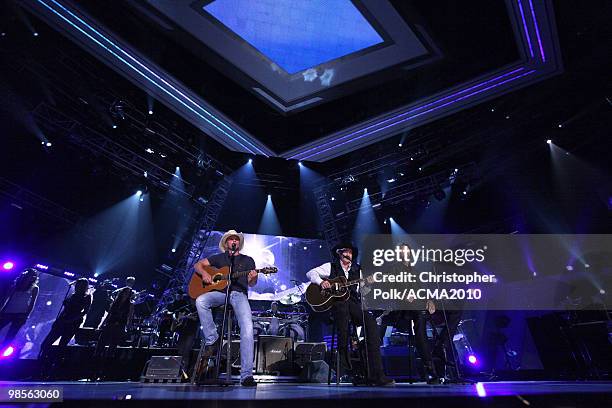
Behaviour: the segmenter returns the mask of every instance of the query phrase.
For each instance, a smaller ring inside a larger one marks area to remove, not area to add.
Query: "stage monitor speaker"
[[[181,370],[182,356],[152,356],[145,366],[145,374],[141,377],[141,381],[180,381],[181,377]]]
[[[100,335],[101,331],[97,329],[91,328],[86,328],[82,327],[77,329],[75,336],[75,343],[82,345],[88,345],[93,342],[97,341]]]
[[[323,360],[325,359],[326,347],[326,343],[322,342],[320,343],[297,343],[294,352],[296,365],[297,364],[302,367],[308,362]]]
[[[309,361],[305,363],[303,368],[300,373],[299,379],[303,382],[318,383],[324,383],[328,381],[329,365],[325,361],[320,360],[316,361]]]
[[[260,335],[258,344],[256,368],[257,373],[263,374],[278,373],[284,373],[293,370],[293,339],[280,336]]]

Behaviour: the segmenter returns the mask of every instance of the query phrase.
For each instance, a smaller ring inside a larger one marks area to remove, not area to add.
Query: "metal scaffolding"
[[[174,271],[158,304],[157,312],[161,312],[171,303],[176,300],[176,296],[183,293],[187,284],[191,277],[193,272],[193,268],[196,262],[201,259],[202,254],[213,231],[222,208],[233,182],[232,176],[225,176],[219,183],[213,192],[207,204],[202,209],[198,217],[198,222],[194,223],[189,246],[185,250]]]

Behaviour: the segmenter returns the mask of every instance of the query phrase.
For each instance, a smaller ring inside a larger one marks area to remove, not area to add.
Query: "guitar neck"
[[[237,278],[245,276],[249,274],[251,270],[243,270],[245,271],[233,272],[232,274],[232,278]],[[263,269],[263,268],[261,269],[255,269],[256,272],[260,274]]]

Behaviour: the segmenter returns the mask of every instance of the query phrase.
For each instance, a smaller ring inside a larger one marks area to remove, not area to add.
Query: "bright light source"
[[[144,174],[143,174],[146,179],[148,176],[148,172],[146,171],[144,171]]]
[[[142,190],[138,190],[137,193],[137,195],[141,196],[143,194]]]
[[[304,246],[303,249],[306,250],[307,250],[307,246]]]
[[[288,245],[290,247],[294,246],[293,245],[293,243],[289,242]]]
[[[144,196],[141,196],[139,200],[141,202],[145,201],[144,200]]]
[[[52,301],[47,301],[46,304],[47,306],[51,306],[52,305]]]
[[[606,294],[606,291],[604,289],[600,289],[599,292],[599,293],[603,295],[604,294]]]
[[[558,124],[558,127],[561,128],[563,127],[563,124]]]
[[[248,160],[249,165],[250,164],[252,163],[252,159],[250,157]]]
[[[148,111],[149,115],[153,115],[153,111],[151,110]]]
[[[271,196],[269,193],[267,196],[268,200],[272,199],[271,198]]]
[[[153,149],[149,147],[144,151],[151,154],[154,154],[155,153]]]
[[[116,123],[115,125],[114,123],[112,126],[113,129],[116,129],[117,127]]]
[[[304,165],[302,163],[300,160],[298,163],[298,167],[299,165],[300,167]]]
[[[336,199],[336,198],[332,196],[331,199],[331,201],[335,201]]]
[[[12,346],[8,346],[8,347],[4,349],[1,356],[3,357],[1,358],[7,358],[14,354],[15,348]]]
[[[396,181],[396,180],[395,178],[391,178],[387,180],[388,183],[392,183]]]
[[[171,251],[173,253],[177,252],[176,251],[176,248],[172,248]]]
[[[402,143],[400,143],[399,142],[398,147],[402,147]]]
[[[468,357],[469,364],[470,363],[474,365],[478,362],[478,360],[476,356],[472,354],[471,353]]]
[[[51,147],[52,145],[52,143],[50,142],[46,142],[46,144],[44,144],[48,147]]]
[[[551,143],[552,145],[552,140],[551,139],[547,139],[546,142],[546,143],[550,145]]]
[[[3,269],[7,271],[13,269],[15,265],[14,264],[12,261],[8,261],[3,264]]]
[[[368,192],[367,188],[363,188],[365,189],[363,190],[366,195]]]
[[[39,33],[38,32],[34,32],[33,35],[33,36],[38,37],[39,35]]]
[[[94,277],[98,277],[100,274],[97,272],[95,272],[94,275]]]
[[[393,222],[391,221],[394,221],[393,217],[391,217],[390,216],[389,221]]]
[[[177,165],[175,171],[178,172],[180,171],[180,167],[178,166]]]
[[[462,193],[463,195],[467,195],[467,191],[464,190]]]

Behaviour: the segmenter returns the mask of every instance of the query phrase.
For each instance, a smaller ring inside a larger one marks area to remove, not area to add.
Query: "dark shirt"
[[[241,254],[234,257],[234,264],[233,271],[236,272],[246,271],[255,269],[255,264],[254,259],[246,255]],[[207,258],[211,266],[217,268],[221,268],[230,265],[230,259],[229,252],[226,252],[213,255]],[[231,289],[233,291],[238,291],[248,294],[248,278],[246,275],[232,280]]]
[[[63,306],[64,306],[59,318],[67,320],[78,320],[77,318],[84,316],[88,312],[91,305],[92,301],[91,295],[81,295],[73,294],[64,301]]]
[[[93,295],[93,299],[92,303],[91,310],[101,311],[102,312],[107,311],[110,306],[111,302],[110,291],[105,289],[99,288],[94,291]]]
[[[120,294],[118,294],[116,299],[112,303],[107,316],[104,322],[104,326],[117,325],[121,327],[125,327],[128,323],[130,319],[133,312],[133,305],[129,299],[119,303]],[[127,288],[123,288],[123,290],[132,290]]]

